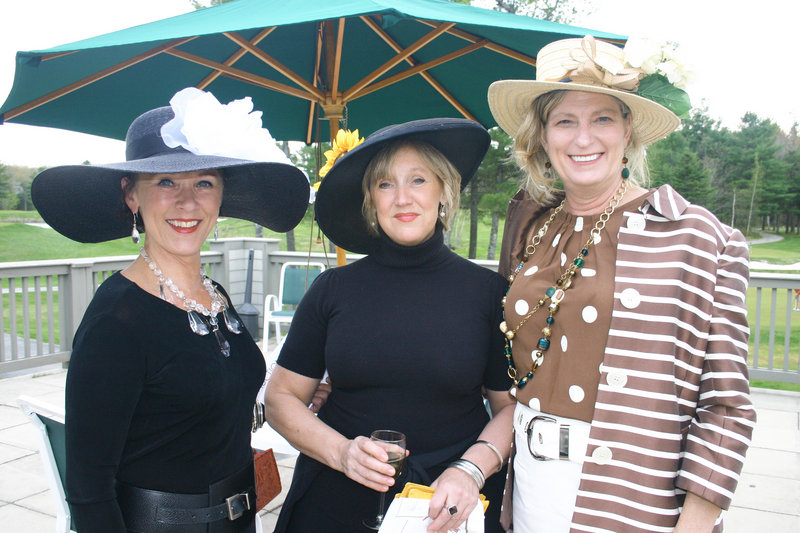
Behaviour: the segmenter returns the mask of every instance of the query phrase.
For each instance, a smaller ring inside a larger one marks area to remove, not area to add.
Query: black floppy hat
[[[126,162],[101,165],[73,165],[54,167],[43,171],[32,181],[31,192],[33,203],[46,223],[66,237],[84,243],[102,242],[130,235],[132,228],[120,182],[122,177],[137,173],[174,173],[213,169],[220,169],[225,177],[220,215],[251,221],[277,232],[287,232],[299,223],[307,209],[310,189],[308,181],[302,171],[290,164],[279,162],[259,162],[215,155],[199,155],[179,146],[171,149],[162,139],[161,128],[176,116],[172,107],[161,107],[145,112],[133,121],[126,135]]]
[[[453,118],[436,118],[419,120],[387,126],[373,133],[362,143],[339,158],[321,182],[315,201],[315,216],[320,228],[333,243],[348,251],[359,253],[371,253],[379,239],[369,233],[362,211],[363,197],[362,182],[365,171],[370,162],[379,151],[394,141],[409,139],[425,142],[434,147],[453,164],[460,174],[462,190],[477,170],[489,146],[490,138],[488,131],[480,124],[472,120]]]

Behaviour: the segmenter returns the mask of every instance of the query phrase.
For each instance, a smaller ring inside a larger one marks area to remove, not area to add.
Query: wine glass
[[[391,430],[376,430],[371,433],[370,440],[378,444],[385,449],[388,455],[388,464],[394,467],[395,471],[393,476],[396,480],[401,474],[406,455],[406,438],[404,434],[400,432]],[[374,530],[379,530],[383,521],[385,512],[384,509],[386,492],[380,492],[379,503],[376,517],[372,519],[365,519],[362,523],[367,527]]]

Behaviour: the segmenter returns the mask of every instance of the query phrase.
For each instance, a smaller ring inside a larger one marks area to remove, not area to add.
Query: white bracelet
[[[483,488],[485,482],[485,478],[483,473],[479,467],[470,461],[465,459],[458,459],[450,463],[449,467],[451,467],[459,469],[471,476],[478,486],[479,491]]]
[[[499,463],[498,467],[496,471],[498,472],[503,469],[504,461],[502,455],[498,449],[491,442],[484,440],[479,440],[474,443],[477,444],[482,444],[487,446],[494,452],[498,459]]]

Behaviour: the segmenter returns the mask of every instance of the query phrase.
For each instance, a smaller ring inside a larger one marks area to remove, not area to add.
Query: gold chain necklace
[[[505,335],[504,353],[507,359],[509,376],[519,389],[524,388],[544,361],[544,354],[550,346],[550,338],[552,334],[552,326],[555,321],[554,317],[568,289],[572,286],[574,277],[579,269],[583,267],[585,257],[619,204],[627,191],[628,185],[627,180],[623,180],[622,184],[598,219],[581,251],[558,279],[554,285],[546,290],[544,295],[513,329],[509,329],[507,322],[503,321],[500,325],[500,329]],[[532,354],[532,362],[529,372],[521,379],[517,379],[519,375],[513,361],[512,352],[512,341],[521,327],[541,308],[549,301],[548,316],[536,349]],[[566,199],[556,207],[551,215],[527,245],[523,256],[513,273],[508,277],[509,287],[502,301],[503,307],[505,307],[507,295],[519,272],[534,253],[549,229],[552,222],[565,205]]]

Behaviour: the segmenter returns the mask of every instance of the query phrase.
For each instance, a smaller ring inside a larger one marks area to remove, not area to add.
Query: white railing
[[[749,362],[751,379],[800,383],[800,371],[797,366],[800,355],[800,343],[796,335],[792,336],[792,321],[800,322],[800,311],[794,311],[794,289],[800,289],[800,274],[784,274],[751,272],[748,301],[754,309],[749,316],[751,333]],[[768,310],[768,317],[764,316],[764,310]],[[792,340],[795,347],[792,351]],[[765,331],[766,337],[761,333]]]
[[[69,358],[73,336],[96,289],[110,274],[127,266],[136,256],[123,256],[64,260],[0,263],[0,336],[4,337],[0,349],[0,375],[55,363],[67,364]],[[800,383],[798,338],[792,337],[791,320],[800,321],[800,312],[793,312],[793,288],[800,288],[800,274],[772,274],[752,272],[748,299],[751,309],[750,370],[751,378],[794,383]],[[211,241],[211,250],[203,253],[203,259],[212,278],[220,282],[227,290],[236,308],[244,302],[249,250],[254,249],[253,273],[250,302],[259,312],[258,324],[260,329],[265,295],[278,293],[280,269],[285,262],[309,259],[309,253],[280,251],[278,239],[234,238]],[[335,266],[335,254],[312,253],[310,259]],[[477,263],[493,270],[497,269],[497,261],[483,261]],[[362,256],[348,255],[349,262]]]

